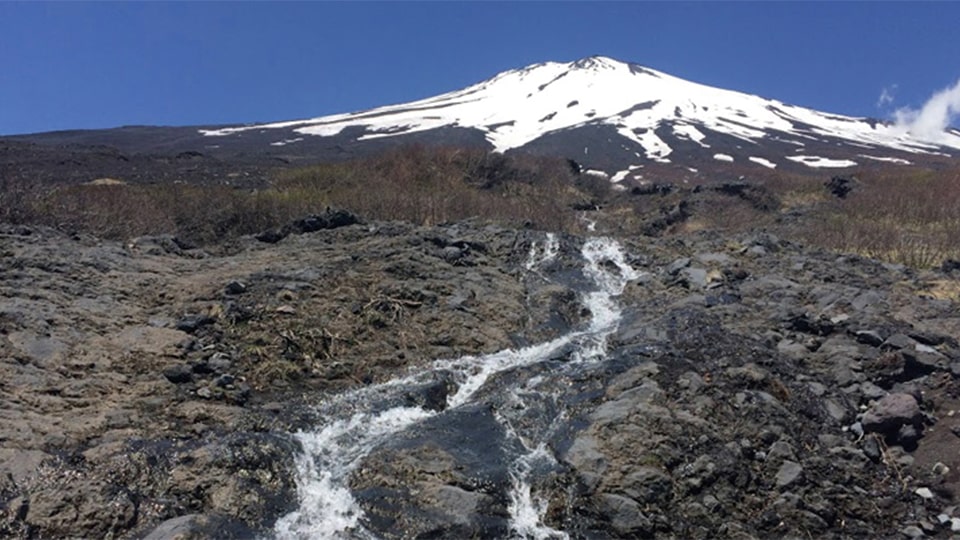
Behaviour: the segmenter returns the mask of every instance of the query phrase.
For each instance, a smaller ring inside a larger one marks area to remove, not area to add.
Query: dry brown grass
[[[939,266],[945,259],[960,259],[960,169],[936,172],[896,169],[872,169],[859,172],[855,190],[844,200],[831,196],[824,186],[825,179],[774,173],[754,182],[759,191],[740,197],[704,189],[695,197],[687,190],[640,196],[613,192],[608,181],[585,175],[574,175],[565,160],[524,155],[504,155],[475,150],[415,146],[396,149],[374,158],[279,171],[269,188],[258,190],[178,184],[128,185],[107,180],[80,185],[41,186],[0,178],[0,222],[49,225],[70,232],[86,232],[117,240],[148,234],[171,233],[188,243],[209,244],[275,227],[330,207],[347,209],[369,220],[400,220],[429,225],[477,217],[509,225],[576,232],[583,227],[582,210],[602,206],[604,210],[587,214],[607,233],[627,235],[644,234],[653,222],[667,220],[655,233],[683,233],[709,229],[733,232],[763,227],[814,246],[858,254],[923,268]],[[680,220],[667,219],[686,202],[689,215]],[[756,197],[764,196],[777,203],[771,207],[758,207]]]
[[[695,213],[695,218],[684,224],[686,226],[682,230],[690,232],[707,229],[729,232],[741,232],[762,227],[770,224],[776,213],[760,211],[744,200],[724,195],[712,195],[709,200],[701,203]]]
[[[924,284],[924,290],[919,293],[922,296],[942,300],[950,300],[956,302],[960,302],[960,281],[953,279],[941,279],[937,280],[932,280]]]
[[[208,244],[282,225],[307,214],[321,212],[328,207],[344,208],[371,220],[402,220],[429,225],[475,217],[552,230],[566,230],[577,222],[573,204],[590,199],[600,186],[580,185],[564,160],[526,156],[505,156],[482,151],[447,148],[404,147],[375,158],[288,170],[278,173],[271,187],[260,190],[244,190],[221,186],[201,186],[178,184],[132,185],[108,181],[79,185],[35,186],[5,181],[0,186],[0,221],[51,226],[70,232],[85,232],[112,239],[124,239],[147,234],[172,233],[189,243]]]
[[[374,159],[343,164],[325,164],[285,172],[276,183],[277,191],[296,198],[305,193],[319,195],[330,204],[375,219],[404,220],[420,224],[431,225],[473,217],[480,217],[516,224],[526,224],[546,229],[560,230],[568,228],[574,219],[569,205],[585,195],[574,184],[574,177],[562,160],[529,156],[506,156],[475,150],[448,148],[408,147],[392,151]]]
[[[919,268],[938,267],[945,259],[960,259],[960,170],[948,171],[924,171],[900,172],[866,171],[857,176],[858,185],[847,198],[829,200],[820,204],[804,222],[802,229],[794,232],[808,243],[839,251],[854,253]]]
[[[190,243],[210,243],[226,237],[257,232],[283,218],[287,210],[272,197],[264,193],[238,190],[225,187],[208,187],[180,185],[160,185],[87,184],[70,186],[59,186],[29,193],[20,198],[18,215],[8,221],[46,225],[70,232],[85,232],[112,239],[124,239],[148,234],[173,233]]]

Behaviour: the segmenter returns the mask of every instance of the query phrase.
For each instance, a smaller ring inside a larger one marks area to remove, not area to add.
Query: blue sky
[[[830,112],[887,118],[900,106],[919,107],[933,93],[960,80],[960,2],[701,3],[549,2],[343,2],[239,3],[217,2],[138,3],[16,3],[0,1],[0,134],[141,124],[168,125],[224,124],[293,119],[357,110],[422,98],[467,86],[505,70],[547,60],[568,61],[596,54],[632,61],[696,82],[752,93]],[[885,88],[892,100],[877,104]]]

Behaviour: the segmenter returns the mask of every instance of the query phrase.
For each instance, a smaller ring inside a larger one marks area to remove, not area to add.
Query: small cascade
[[[557,467],[557,461],[546,441],[567,419],[565,414],[554,412],[556,393],[539,387],[542,377],[536,377],[527,381],[525,387],[511,392],[501,412],[497,415],[497,419],[511,438],[516,439],[526,451],[515,459],[510,469],[509,513],[511,534],[516,538],[534,540],[553,540],[570,538],[567,534],[543,523],[549,504],[548,498],[533,492],[536,478],[545,476]],[[551,410],[534,413],[538,416],[551,417],[552,421],[541,429],[531,430],[518,429],[510,418],[509,411],[523,411],[524,414],[545,406]],[[535,398],[530,400],[525,397]]]
[[[568,539],[569,535],[545,525],[543,519],[547,509],[549,501],[545,498],[534,494],[531,486],[532,479],[538,470],[538,466],[543,466],[548,470],[556,466],[556,460],[544,442],[531,451],[517,459],[511,472],[511,484],[509,512],[511,517],[510,526],[512,534],[519,538],[534,540],[549,540]]]
[[[591,280],[599,286],[597,290],[586,293],[584,303],[591,312],[591,318],[582,343],[575,354],[581,360],[595,360],[605,357],[607,339],[616,329],[621,317],[621,311],[614,298],[621,294],[629,282],[639,278],[641,274],[627,263],[619,244],[604,238],[595,238],[587,241],[582,250],[586,263],[584,271]]]
[[[586,212],[580,215],[581,222],[582,220],[585,226],[585,227],[588,232],[592,233],[596,231],[596,226],[597,224],[595,220],[588,218]]]
[[[509,349],[486,355],[436,361],[432,365],[395,380],[335,396],[318,408],[322,422],[315,431],[297,434],[305,453],[298,458],[297,484],[300,508],[277,521],[274,531],[277,540],[295,540],[346,538],[375,538],[363,525],[363,510],[350,492],[350,476],[370,453],[402,432],[428,419],[445,413],[412,406],[402,397],[412,388],[435,381],[440,374],[454,382],[456,390],[447,396],[447,411],[471,404],[481,389],[498,374],[561,359],[573,364],[603,360],[607,339],[616,329],[620,319],[620,311],[614,299],[639,273],[627,263],[618,243],[605,237],[586,240],[582,250],[584,264],[583,273],[594,286],[581,298],[592,317],[587,326],[547,342],[516,350]],[[568,538],[566,534],[546,526],[543,522],[548,500],[533,492],[534,478],[555,468],[556,460],[545,441],[556,429],[563,414],[554,414],[545,428],[522,434],[507,416],[497,414],[497,419],[510,437],[516,439],[525,452],[511,458],[509,504],[511,530],[517,538],[544,539]],[[556,235],[548,234],[542,245],[534,244],[525,267],[531,270],[555,259],[560,250]],[[539,378],[516,382],[523,387],[511,388],[506,399],[521,399],[521,391],[534,397]]]
[[[527,271],[533,270],[535,267],[543,265],[554,260],[559,253],[559,240],[555,233],[547,233],[542,246],[536,241],[532,242],[527,260],[524,266]]]

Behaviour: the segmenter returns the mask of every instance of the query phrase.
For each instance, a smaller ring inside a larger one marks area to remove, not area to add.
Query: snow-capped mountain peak
[[[205,136],[222,137],[249,131],[292,130],[282,142],[292,144],[304,136],[340,137],[348,127],[355,143],[427,132],[444,128],[459,128],[479,131],[494,150],[503,152],[517,148],[562,145],[569,154],[578,144],[577,133],[593,135],[580,137],[585,155],[600,132],[617,151],[605,150],[607,169],[630,170],[652,163],[679,163],[696,153],[722,161],[739,160],[745,164],[770,168],[778,166],[843,167],[857,164],[853,158],[907,162],[910,155],[952,153],[960,148],[960,134],[950,130],[937,137],[917,137],[892,124],[816,111],[769,99],[691,82],[648,68],[602,56],[593,56],[567,63],[546,62],[504,72],[464,89],[417,101],[359,112],[295,121],[201,131]],[[836,146],[848,149],[838,154]]]

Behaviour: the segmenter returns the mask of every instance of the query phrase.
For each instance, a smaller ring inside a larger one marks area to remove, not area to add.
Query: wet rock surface
[[[955,499],[960,493],[960,414],[960,310],[954,302],[926,296],[926,284],[946,277],[942,272],[919,272],[856,257],[812,251],[765,234],[727,236],[704,233],[681,237],[622,239],[630,265],[642,273],[617,300],[624,315],[601,363],[578,363],[572,350],[561,348],[547,360],[492,377],[471,404],[435,415],[369,453],[349,480],[366,528],[385,538],[426,537],[500,538],[511,534],[511,498],[521,472],[544,507],[542,525],[581,538],[951,537],[960,518]],[[546,234],[469,222],[429,228],[396,223],[348,223],[329,229],[310,222],[270,242],[247,237],[222,254],[159,239],[115,243],[43,229],[0,227],[0,537],[253,538],[298,505],[295,473],[300,444],[291,434],[316,422],[313,406],[346,391],[381,383],[431,361],[545,342],[584,325],[591,315],[583,310],[580,238],[559,236],[554,258],[545,258]],[[444,412],[457,384],[440,375],[403,393],[404,404]],[[533,441],[544,441],[543,458],[518,472],[515,463]],[[533,251],[545,262],[526,265]]]
[[[154,249],[158,243],[142,239],[122,244],[81,236],[68,236],[49,229],[0,226],[0,511],[0,537],[137,537],[145,534],[205,537],[203,531],[230,530],[237,537],[251,537],[242,531],[263,531],[297,504],[292,463],[300,448],[289,434],[313,420],[309,406],[338,391],[383,380],[408,367],[438,358],[493,351],[511,346],[518,338],[542,340],[577,322],[575,309],[560,309],[550,318],[545,311],[576,300],[576,295],[526,290],[518,277],[533,233],[472,224],[427,229],[394,223],[351,225],[330,214],[335,229],[306,226],[273,245],[249,237],[231,249],[232,255],[212,255],[196,249]],[[426,404],[443,402],[442,383],[409,398]],[[443,250],[456,245],[462,251],[453,263]]]

